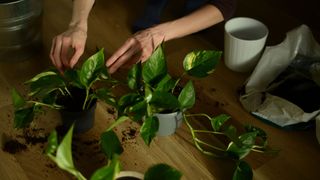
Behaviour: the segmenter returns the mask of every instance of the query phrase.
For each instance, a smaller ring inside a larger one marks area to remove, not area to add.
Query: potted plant
[[[161,43],[155,50],[148,60],[143,64],[140,63],[133,66],[128,73],[128,85],[132,92],[124,95],[118,100],[118,108],[119,118],[115,123],[119,123],[129,118],[135,121],[139,121],[143,119],[142,125],[140,131],[142,137],[145,143],[149,145],[153,138],[157,135],[164,136],[173,134],[180,125],[182,121],[182,115],[185,111],[193,106],[195,102],[195,91],[191,80],[184,84],[180,81],[187,75],[199,78],[205,77],[213,72],[223,52],[210,50],[193,51],[187,54],[183,62],[184,73],[178,78],[174,78],[168,73],[165,55],[163,50],[163,46]]]
[[[98,98],[103,101],[114,106],[115,102],[110,89],[117,82],[110,77],[105,66],[104,53],[103,48],[83,62],[81,67],[65,71],[63,75],[59,73],[56,69],[52,69],[39,73],[25,83],[29,88],[30,91],[25,99],[16,89],[12,89],[12,99],[15,111],[14,124],[14,128],[23,128],[28,126],[33,120],[35,115],[40,111],[41,107],[46,107],[59,110],[61,112],[63,124],[67,130],[75,120],[75,132],[85,132],[93,126],[94,113],[95,105]],[[101,83],[107,84],[110,86],[99,87],[94,85]]]
[[[218,158],[228,158],[232,160],[236,163],[236,167],[233,176],[232,180],[251,180],[253,176],[252,170],[250,166],[244,159],[251,151],[261,153],[275,154],[279,151],[275,150],[268,147],[267,138],[267,134],[261,129],[257,127],[250,125],[245,125],[242,129],[240,134],[238,129],[234,126],[227,123],[231,116],[224,114],[217,116],[211,117],[206,114],[184,114],[184,120],[190,131],[196,148],[204,154],[210,156]],[[195,129],[190,122],[194,120],[198,121],[201,120],[207,120],[211,124],[211,128],[201,129]],[[225,142],[222,144],[215,144],[202,139],[198,134],[205,134],[208,136],[214,136],[219,137],[224,139],[219,142]]]
[[[112,131],[107,131],[101,135],[100,144],[102,150],[107,157],[108,161],[106,165],[98,169],[91,175],[90,179],[93,180],[150,180],[158,179],[165,180],[177,180],[181,178],[182,174],[177,170],[165,164],[158,164],[154,165],[147,170],[145,174],[133,171],[121,171],[119,156],[123,150],[121,146],[117,141],[112,141],[118,136]],[[72,157],[72,141],[73,125],[72,125],[60,143],[58,143],[58,136],[56,130],[52,131],[48,139],[48,144],[45,152],[48,157],[56,163],[58,167],[68,172],[73,175],[80,180],[86,180],[87,178],[82,175],[80,171],[78,171],[74,165]],[[113,146],[107,146],[111,143],[113,143]]]

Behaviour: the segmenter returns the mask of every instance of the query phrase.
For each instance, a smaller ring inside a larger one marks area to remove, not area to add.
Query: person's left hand
[[[133,36],[126,40],[126,42],[107,60],[106,64],[111,74],[118,70],[121,66],[130,66],[140,61],[145,62],[150,56],[153,52],[156,47],[163,41],[164,41],[164,37],[163,33],[161,33],[154,28],[148,28],[150,29],[143,30],[136,33]]]

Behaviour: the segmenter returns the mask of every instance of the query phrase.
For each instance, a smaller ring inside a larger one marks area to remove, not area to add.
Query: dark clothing
[[[168,0],[148,0],[144,15],[139,20],[134,23],[133,28],[133,32],[135,32],[142,29],[145,29],[161,22],[160,21],[161,14],[168,2]],[[231,18],[235,11],[236,7],[236,0],[186,0],[185,9],[185,13],[188,14],[204,5],[209,3],[215,6],[219,9],[222,14],[224,18],[224,20],[227,20]]]
[[[235,12],[236,8],[236,0],[211,0],[210,3],[217,7],[220,11],[222,14],[224,18],[224,20],[227,20],[231,18]]]

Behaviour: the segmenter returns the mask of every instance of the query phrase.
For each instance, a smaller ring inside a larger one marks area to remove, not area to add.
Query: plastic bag
[[[304,24],[299,27],[294,29],[287,33],[286,39],[281,43],[275,46],[268,46],[263,53],[261,58],[245,85],[244,93],[240,97],[240,101],[244,108],[259,118],[283,128],[302,127],[306,128],[311,120],[316,120],[317,127],[320,127],[320,46],[315,40],[309,28]],[[317,137],[320,144],[320,129],[317,129]],[[303,126],[296,126],[298,125],[305,125]]]

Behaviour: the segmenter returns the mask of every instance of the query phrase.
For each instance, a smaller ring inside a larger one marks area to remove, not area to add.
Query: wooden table
[[[287,131],[270,126],[258,120],[244,110],[238,100],[238,95],[237,91],[244,83],[249,74],[236,73],[227,69],[222,60],[216,70],[211,76],[203,80],[194,80],[197,93],[197,105],[190,111],[197,112],[202,112],[214,115],[226,113],[232,116],[232,122],[237,125],[250,123],[263,129],[268,133],[270,147],[282,150],[277,156],[269,156],[261,154],[252,153],[245,159],[254,169],[254,179],[277,179],[281,180],[288,179],[308,179],[313,180],[320,179],[319,167],[320,157],[320,149],[313,129],[306,131]],[[128,135],[128,131],[140,129],[138,124],[128,122],[117,128],[117,132],[122,140],[125,150],[121,157],[122,169],[143,172],[151,165],[162,162],[173,166],[183,172],[183,179],[230,179],[233,171],[233,163],[227,160],[211,158],[200,153],[193,145],[191,137],[187,128],[184,124],[174,135],[167,137],[157,137],[148,148],[137,133],[134,137]],[[0,132],[10,138],[25,141],[20,135],[24,132],[12,129],[12,109],[10,97],[10,89],[15,86],[21,91],[26,91],[23,82],[50,65],[48,54],[53,36],[65,30],[71,14],[71,1],[56,0],[56,1],[45,0],[43,18],[43,52],[23,62],[9,63],[0,63]],[[136,6],[143,0],[131,1],[117,0],[119,1],[97,1],[90,15],[88,37],[86,49],[83,59],[94,52],[96,47],[104,47],[107,51],[109,57],[130,35],[130,24],[139,14],[142,10],[142,6]],[[39,143],[34,145],[28,145],[27,149],[15,154],[10,154],[0,150],[0,179],[30,179],[34,180],[41,179],[73,179],[70,175],[59,169],[42,153],[45,143]],[[114,115],[110,111],[110,107],[103,103],[98,103],[94,128],[85,134],[77,135],[75,141],[77,148],[74,154],[76,165],[88,178],[96,168],[103,166],[105,161],[104,156],[99,152],[97,141],[100,135],[114,119]],[[194,35],[166,43],[165,51],[168,56],[169,71],[177,75],[182,72],[182,60],[187,53],[195,49],[215,49],[212,40],[204,39],[198,35]],[[39,129],[43,135],[52,130],[60,120],[59,114],[54,111],[47,111],[43,114],[33,123],[33,128]],[[123,78],[123,70],[113,76]],[[204,126],[199,122],[196,126]]]

